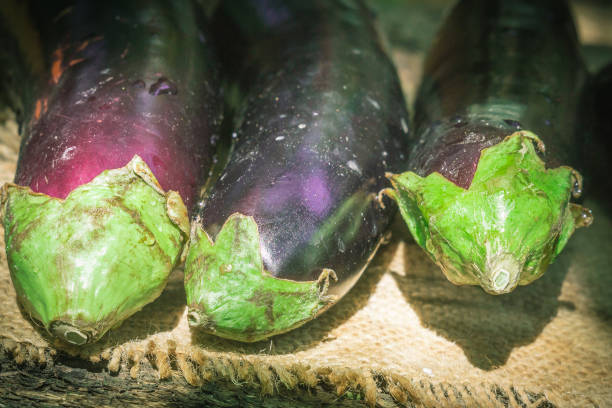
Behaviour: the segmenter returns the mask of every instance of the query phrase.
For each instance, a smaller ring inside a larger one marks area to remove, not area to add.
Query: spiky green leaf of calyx
[[[324,270],[319,280],[300,282],[275,278],[264,269],[260,249],[259,233],[256,222],[252,217],[236,213],[228,218],[218,234],[214,243],[200,225],[194,225],[185,267],[185,288],[189,310],[188,319],[191,326],[225,338],[246,342],[251,342],[288,331],[312,319],[333,303],[333,299],[326,296],[329,280],[336,278],[332,270]]]
[[[396,199],[403,217],[416,241],[441,268],[449,280],[456,284],[481,285],[488,293],[497,294],[510,292],[518,285],[526,285],[541,276],[548,266],[561,251],[576,228],[591,223],[589,211],[569,201],[576,183],[579,183],[580,177],[573,169],[563,166],[548,170],[535,151],[534,142],[543,150],[543,143],[532,132],[520,131],[508,136],[503,142],[482,151],[472,183],[467,191],[435,172],[424,178],[412,172],[389,176],[395,191],[390,195]]]
[[[165,193],[144,161],[137,155],[123,168],[105,171],[88,183],[73,190],[65,200],[34,192],[29,188],[8,183],[2,189],[2,206],[7,258],[18,300],[27,313],[53,335],[69,343],[80,345],[93,342],[159,296],[172,269],[180,262],[189,234],[189,223],[186,209],[178,193],[171,191]]]

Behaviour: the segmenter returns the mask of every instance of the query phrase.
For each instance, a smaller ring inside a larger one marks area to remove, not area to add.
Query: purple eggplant
[[[585,169],[585,185],[587,182],[589,187],[587,191],[588,195],[592,194],[601,198],[603,202],[609,202],[608,198],[612,187],[612,180],[609,169],[612,152],[612,119],[609,114],[608,103],[609,96],[612,92],[612,63],[610,63],[590,78],[582,94],[579,112],[579,118],[576,132],[583,142],[581,160]],[[612,212],[612,206],[608,204],[607,208]]]
[[[577,38],[569,6],[562,0],[462,0],[457,3],[442,26],[425,63],[423,80],[416,103],[414,145],[408,161],[409,171],[399,175],[390,175],[400,209],[415,239],[441,268],[449,280],[457,284],[478,284],[491,294],[507,293],[540,277],[565,245],[575,228],[589,224],[591,220],[588,210],[569,202],[572,195],[580,195],[581,176],[567,164],[575,163],[577,146],[574,136],[575,113],[578,93],[586,77],[584,65],[579,55]]]
[[[218,41],[235,46],[225,52],[225,65],[245,95],[235,120],[235,145],[228,164],[204,201],[194,223],[190,249],[186,263],[185,280],[190,324],[219,336],[244,341],[254,341],[290,330],[315,317],[342,297],[354,284],[374,254],[395,211],[393,203],[377,201],[377,194],[386,184],[384,172],[399,168],[406,148],[409,118],[394,67],[385,53],[372,23],[372,14],[360,1],[322,2],[240,0],[223,3],[214,23],[220,28]]]
[[[19,113],[23,136],[15,180],[3,187],[3,209],[8,263],[19,301],[28,315],[53,335],[76,345],[94,341],[160,295],[172,269],[181,261],[189,230],[187,209],[193,205],[212,164],[222,107],[218,88],[216,59],[211,49],[204,18],[194,1],[65,1],[32,1],[21,7],[2,7],[3,36],[9,44],[2,58],[10,62],[1,81],[11,103]]]

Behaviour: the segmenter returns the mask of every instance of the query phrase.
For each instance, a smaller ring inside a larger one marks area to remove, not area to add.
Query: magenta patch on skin
[[[263,206],[257,209],[261,211],[274,212],[280,211],[286,206],[288,201],[294,199],[297,182],[295,173],[289,173],[287,174],[283,174],[274,180],[274,184],[261,191],[257,198],[253,200],[245,200],[246,203],[253,203],[245,210],[251,212],[251,208],[257,207],[257,201],[261,199]]]
[[[331,195],[327,185],[328,184],[324,173],[320,171],[316,171],[306,179],[302,187],[302,197],[306,206],[310,212],[314,213],[319,216],[324,215],[331,205]]]
[[[210,162],[205,152],[208,147],[206,141],[198,140],[204,132],[204,122],[198,120],[186,121],[184,117],[184,107],[179,95],[152,95],[137,86],[125,89],[110,82],[97,91],[95,99],[82,99],[69,82],[62,90],[70,91],[69,97],[56,90],[49,102],[49,111],[31,124],[29,141],[23,147],[15,179],[16,184],[29,186],[33,191],[64,199],[74,189],[89,182],[104,171],[123,167],[129,163],[135,155],[140,156],[148,165],[164,191],[173,190],[179,192],[188,209],[195,200],[199,181]]]
[[[16,179],[17,184],[26,184],[34,191],[63,199],[76,188],[87,183],[104,171],[125,166],[135,155],[139,155],[147,164],[164,190],[177,190],[188,206],[195,194],[197,167],[194,162],[172,146],[168,147],[168,140],[155,135],[141,126],[123,124],[119,121],[106,120],[101,123],[84,122],[61,127],[65,136],[68,132],[68,136],[59,144],[51,138],[46,138],[33,146],[34,139],[28,146],[27,161],[28,174],[20,173]],[[48,146],[54,142],[56,146],[52,147]]]

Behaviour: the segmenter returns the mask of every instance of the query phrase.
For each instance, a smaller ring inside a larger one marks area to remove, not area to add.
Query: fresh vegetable
[[[18,299],[26,313],[55,337],[76,345],[92,342],[161,294],[171,270],[181,261],[190,230],[187,209],[195,203],[199,187],[212,164],[213,148],[220,117],[216,61],[207,42],[204,21],[197,5],[191,2],[139,1],[115,1],[96,2],[78,1],[33,1],[25,5],[9,1],[2,3],[0,24],[11,45],[2,57],[10,63],[1,87],[10,90],[8,101],[18,110],[24,135],[14,182],[3,186],[2,205],[8,263]]]
[[[543,274],[548,265],[561,251],[575,228],[591,223],[589,211],[569,201],[571,195],[579,196],[581,187],[581,176],[565,164],[573,162],[576,145],[573,133],[577,95],[585,77],[585,69],[578,53],[576,33],[568,6],[563,1],[463,0],[456,5],[442,26],[425,64],[423,82],[416,102],[414,147],[409,158],[409,172],[389,176],[394,187],[392,192],[415,239],[441,268],[449,280],[456,284],[478,284],[491,294],[509,293],[518,285],[528,284]]]
[[[408,117],[396,73],[371,23],[372,15],[360,1],[323,2],[239,0],[224,3],[215,18],[220,33],[218,41],[236,46],[226,51],[224,65],[234,72],[247,95],[235,123],[237,141],[229,162],[204,202],[194,224],[185,272],[189,324],[222,337],[244,341],[256,341],[294,328],[317,316],[333,304],[352,287],[372,257],[395,210],[389,199],[386,206],[377,199],[377,194],[385,185],[385,171],[398,169],[406,146]]]

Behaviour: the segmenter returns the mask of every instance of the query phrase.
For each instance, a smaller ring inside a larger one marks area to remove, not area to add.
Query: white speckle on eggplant
[[[355,160],[350,160],[347,162],[347,166],[351,169],[359,173],[360,174],[362,173],[361,169]]]
[[[377,110],[380,110],[381,108],[378,102],[370,97],[366,97],[367,101]]]
[[[73,157],[75,153],[74,151],[76,148],[76,146],[73,146],[66,148],[61,157],[61,160],[69,160]]]
[[[408,126],[405,119],[402,117],[400,120],[400,122],[403,132],[407,134],[409,130]]]

